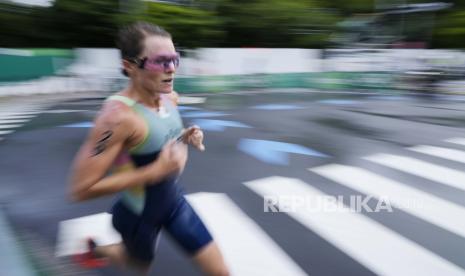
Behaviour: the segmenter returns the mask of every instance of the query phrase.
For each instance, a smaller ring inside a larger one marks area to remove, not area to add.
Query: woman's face
[[[138,57],[142,59],[146,58],[143,69],[137,69],[134,75],[135,79],[142,88],[152,94],[164,93],[163,94],[171,93],[173,89],[174,76],[179,59],[172,41],[170,38],[155,36],[148,36],[144,42],[144,52]]]

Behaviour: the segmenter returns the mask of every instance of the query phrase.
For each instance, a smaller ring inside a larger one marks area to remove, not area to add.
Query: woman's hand
[[[188,155],[187,145],[171,140],[163,147],[158,158],[152,163],[147,165],[146,170],[149,181],[149,183],[155,183],[159,180],[169,175],[176,174],[181,174],[185,166],[187,161]]]
[[[201,151],[205,151],[205,147],[203,144],[203,140],[204,136],[203,132],[198,125],[193,125],[185,130],[183,134],[183,140],[186,144],[190,144],[194,146],[196,148]]]

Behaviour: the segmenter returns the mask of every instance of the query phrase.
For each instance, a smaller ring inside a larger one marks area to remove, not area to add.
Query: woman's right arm
[[[131,171],[127,171],[115,174],[109,176],[105,176],[115,160],[121,151],[125,146],[125,144],[134,132],[134,124],[126,112],[114,112],[115,108],[105,110],[105,108],[96,120],[94,127],[76,155],[72,168],[70,178],[71,189],[70,193],[73,200],[80,201],[106,195],[115,193],[128,188],[143,185],[160,180],[180,167],[182,162],[178,154],[171,154],[172,150],[163,150],[158,159],[150,164]],[[166,147],[171,149],[172,143]]]

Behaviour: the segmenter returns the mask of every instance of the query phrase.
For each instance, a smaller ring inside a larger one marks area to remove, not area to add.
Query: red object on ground
[[[108,261],[106,258],[102,258],[96,257],[94,250],[96,246],[96,244],[93,240],[89,238],[86,242],[87,242],[88,251],[84,253],[80,254],[73,255],[72,257],[73,261],[82,267],[87,269],[98,268],[104,267],[108,265]]]

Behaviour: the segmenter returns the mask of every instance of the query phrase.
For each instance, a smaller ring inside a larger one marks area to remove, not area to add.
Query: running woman
[[[153,261],[161,229],[165,229],[193,259],[207,275],[229,275],[220,250],[201,220],[183,196],[183,192],[177,181],[185,166],[188,156],[187,144],[204,151],[203,132],[196,126],[184,129],[177,108],[177,94],[173,90],[174,75],[179,64],[179,56],[176,52],[170,34],[158,26],[144,22],[137,22],[120,30],[118,43],[122,56],[123,72],[130,80],[128,87],[107,99],[95,120],[95,125],[75,158],[70,179],[71,185],[71,195],[74,200],[80,201],[120,192],[120,196],[112,208],[113,226],[122,235],[122,243],[108,246],[98,246],[92,238],[87,241],[89,252],[83,255],[90,261],[109,260],[124,267],[133,269],[143,274],[147,274]],[[113,169],[112,175],[107,173]]]

